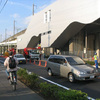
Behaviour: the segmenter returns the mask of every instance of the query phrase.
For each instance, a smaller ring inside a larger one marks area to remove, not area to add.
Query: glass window
[[[47,21],[47,12],[45,12],[44,17],[44,23],[48,22]]]
[[[74,65],[84,65],[85,63],[81,58],[77,57],[66,57],[66,58],[69,63],[69,64]]]
[[[48,22],[52,21],[51,20],[51,10],[49,10],[48,13]]]
[[[65,59],[63,59],[56,57],[58,58],[50,58],[49,61],[56,63],[61,64],[65,63]]]
[[[60,58],[57,58],[57,63],[61,64],[65,63],[65,60]]]
[[[23,58],[25,56],[21,55],[16,55],[17,58]]]
[[[33,54],[39,54],[39,50],[30,50],[30,53]]]

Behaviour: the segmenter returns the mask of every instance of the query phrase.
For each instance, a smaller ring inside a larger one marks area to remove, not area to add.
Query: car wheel
[[[75,83],[75,78],[73,74],[74,73],[69,73],[68,78],[69,82],[73,83],[74,81]]]
[[[51,69],[48,69],[47,71],[49,76],[52,76],[53,74]]]

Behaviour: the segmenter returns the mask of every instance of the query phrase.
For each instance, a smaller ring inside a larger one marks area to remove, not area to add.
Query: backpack
[[[14,58],[13,57],[9,57],[9,68],[11,69],[16,68],[16,62]]]

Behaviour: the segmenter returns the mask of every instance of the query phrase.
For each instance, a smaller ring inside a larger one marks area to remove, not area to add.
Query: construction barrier
[[[34,60],[34,63],[32,64],[37,65],[42,67],[46,67],[47,65],[47,61],[43,60]]]
[[[32,60],[31,62],[31,59],[26,59],[26,63],[30,62],[29,63],[31,64]]]
[[[7,58],[9,56],[0,56],[0,57]]]

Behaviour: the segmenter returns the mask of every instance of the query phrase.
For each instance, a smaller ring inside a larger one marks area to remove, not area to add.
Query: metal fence
[[[67,51],[63,51],[59,54],[66,55],[72,55],[81,57],[82,59],[86,59],[92,61],[94,59],[92,59],[94,55],[95,52],[93,51],[87,51],[85,54],[84,51],[77,51],[71,52]]]

